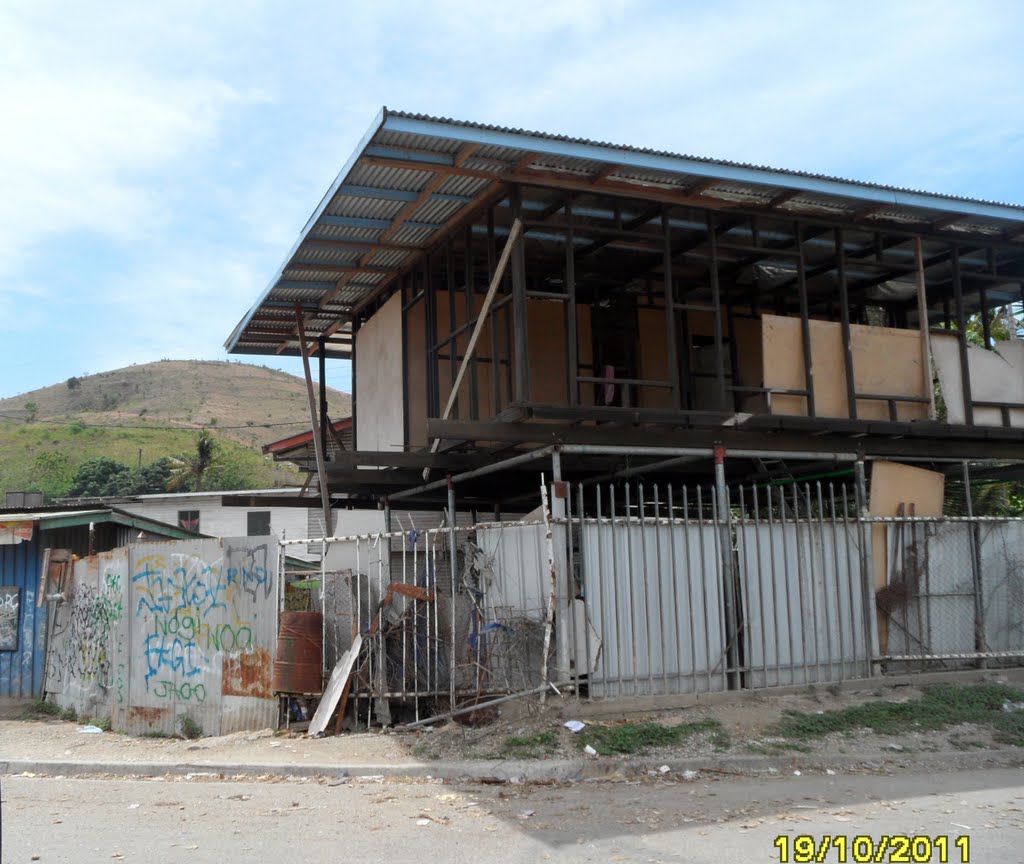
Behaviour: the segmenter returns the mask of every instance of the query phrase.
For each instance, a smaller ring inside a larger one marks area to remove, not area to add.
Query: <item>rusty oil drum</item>
[[[275,692],[302,694],[322,694],[322,667],[323,661],[322,614],[316,612],[292,611],[281,613],[280,619],[277,654],[273,672],[273,688]]]

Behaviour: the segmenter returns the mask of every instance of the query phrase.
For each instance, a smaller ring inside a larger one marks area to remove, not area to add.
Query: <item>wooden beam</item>
[[[456,376],[447,402],[441,416],[442,421],[447,419],[458,397],[458,392],[469,363],[474,354],[478,340],[510,258],[517,247],[521,236],[522,224],[517,218],[513,224],[482,304],[478,318]],[[440,442],[435,439],[431,445],[430,453],[436,453]],[[423,474],[423,480],[428,479],[430,468],[425,468]]]
[[[400,229],[418,209],[422,207],[443,184],[452,173],[461,172],[463,163],[477,150],[479,145],[464,146],[455,159],[452,166],[418,163],[416,170],[433,175],[419,192],[416,200],[406,203],[392,220],[391,226],[377,238],[377,244],[386,244]],[[338,282],[333,291],[327,293],[320,301],[321,310],[340,293],[348,282],[351,274],[365,268],[373,257],[378,253],[378,249],[371,249],[361,256],[357,267],[351,270]],[[384,271],[377,270],[373,272],[386,272],[392,277],[405,272],[405,269],[388,269]],[[371,296],[378,296],[380,291],[374,291]],[[389,284],[393,279],[387,279],[385,283]],[[362,157],[369,160],[374,157]]]
[[[302,356],[312,434],[316,457],[318,479],[325,522],[324,537],[330,537],[333,531],[330,498],[326,480],[325,460],[323,449],[318,431],[318,420],[307,347],[303,312],[300,305],[296,304],[296,322],[299,333],[299,348]]]
[[[930,420],[936,420],[936,414],[930,344],[930,328],[928,310],[927,293],[922,241],[919,236],[915,241],[914,247],[916,268],[916,279],[922,372],[923,376],[924,392],[928,400],[928,416]]]
[[[425,257],[430,255],[436,250],[456,231],[475,220],[481,212],[490,207],[507,193],[503,184],[497,187],[484,187],[470,203],[464,206],[461,218],[453,220],[445,227],[439,231],[428,246],[424,247],[422,254],[406,264],[401,270],[399,275],[409,270]],[[391,276],[381,282],[378,288],[353,307],[352,315],[356,318],[389,289],[397,276]]]

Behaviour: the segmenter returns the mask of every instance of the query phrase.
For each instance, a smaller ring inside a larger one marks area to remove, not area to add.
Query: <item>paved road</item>
[[[494,864],[517,861],[687,862],[780,861],[780,852],[773,844],[777,835],[936,834],[970,835],[970,861],[979,864],[1020,864],[1024,856],[1024,769],[995,769],[947,774],[781,776],[772,778],[704,778],[695,781],[591,782],[563,786],[449,785],[356,779],[330,785],[314,782],[223,782],[202,778],[167,780],[68,779],[15,776],[3,777],[3,864],[39,862],[271,862],[371,861]],[[839,861],[834,849],[823,860]],[[960,861],[957,851],[951,848],[950,861]]]

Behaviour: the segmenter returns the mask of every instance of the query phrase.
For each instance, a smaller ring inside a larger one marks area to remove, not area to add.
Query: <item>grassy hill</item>
[[[0,401],[0,491],[41,488],[48,492],[60,486],[60,477],[92,458],[104,455],[136,468],[140,460],[144,466],[160,458],[194,452],[198,431],[206,427],[216,437],[219,460],[243,488],[264,488],[302,482],[297,472],[271,462],[258,451],[263,444],[309,428],[305,383],[297,377],[263,367],[219,361],[159,361],[70,380]],[[337,390],[328,390],[329,412],[333,420],[350,414],[350,396]]]

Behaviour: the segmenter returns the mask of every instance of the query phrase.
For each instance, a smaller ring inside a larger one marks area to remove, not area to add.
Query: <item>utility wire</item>
[[[294,421],[271,423],[259,423],[232,425],[223,425],[219,424],[195,426],[148,424],[118,424],[88,423],[78,420],[66,420],[34,418],[22,413],[17,414],[0,411],[0,419],[8,419],[14,421],[23,421],[27,424],[32,423],[37,424],[79,426],[83,428],[101,428],[194,431],[204,430],[213,431],[225,429],[252,429],[291,426],[309,426],[305,421]]]

